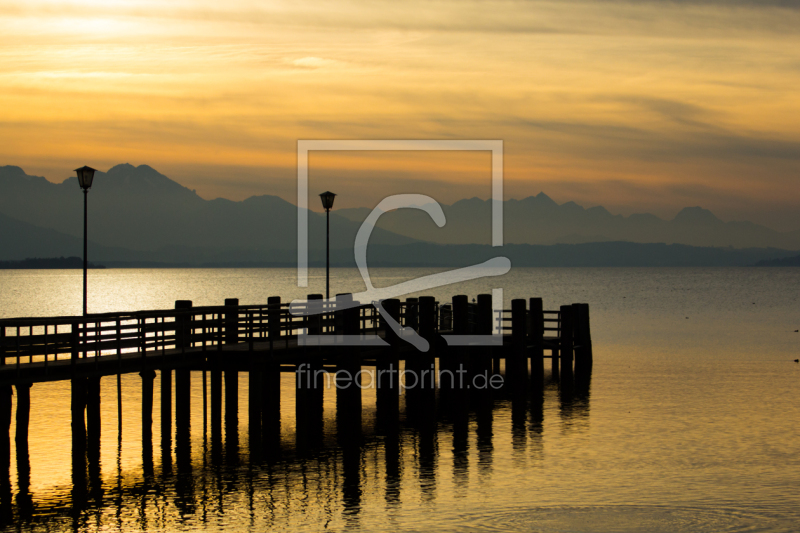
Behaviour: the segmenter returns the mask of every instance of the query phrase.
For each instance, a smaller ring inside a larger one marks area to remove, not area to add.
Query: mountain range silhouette
[[[147,165],[122,164],[97,174],[89,198],[90,259],[97,261],[184,264],[188,265],[250,263],[291,265],[296,261],[297,207],[276,196],[254,196],[240,202],[223,199],[206,200]],[[723,222],[709,211],[698,207],[685,208],[669,222],[650,214],[614,215],[599,206],[586,209],[570,201],[559,205],[543,193],[520,200],[509,200],[504,203],[504,242],[519,245],[569,245],[615,242],[688,245],[698,247],[773,248],[762,253],[746,252],[747,261],[767,260],[790,255],[782,250],[800,250],[800,232],[783,233],[749,222]],[[30,176],[17,166],[0,167],[0,260],[81,255],[83,223],[82,198],[75,176],[57,185],[39,176]],[[382,215],[369,243],[384,256],[403,263],[433,264],[425,258],[453,256],[453,245],[489,245],[491,232],[491,201],[473,198],[442,206],[448,223],[440,229],[421,210],[403,209]],[[371,208],[338,209],[331,212],[331,247],[335,257],[349,263],[355,235]],[[312,264],[324,259],[325,215],[309,211],[309,256]],[[447,253],[436,253],[430,245],[446,245]],[[407,252],[401,257],[395,254],[401,248]]]

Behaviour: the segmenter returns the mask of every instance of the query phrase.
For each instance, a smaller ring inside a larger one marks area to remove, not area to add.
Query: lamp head
[[[78,178],[79,184],[82,189],[87,190],[92,187],[93,178],[96,170],[87,166],[85,166],[75,170]]]
[[[334,200],[336,195],[328,190],[320,195],[322,202],[323,208],[327,211],[333,208]]]

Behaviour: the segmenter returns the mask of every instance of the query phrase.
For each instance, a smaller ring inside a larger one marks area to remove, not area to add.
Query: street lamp
[[[326,299],[330,299],[330,287],[329,264],[329,246],[330,224],[329,213],[332,208],[336,194],[329,191],[320,194],[323,207],[326,212]]]
[[[94,174],[96,170],[87,166],[85,166],[75,170],[78,177],[79,184],[84,193],[84,238],[83,261],[83,317],[87,316],[87,295],[88,277],[87,273],[88,269],[87,246],[87,232],[88,220],[87,199],[88,191],[92,185]]]

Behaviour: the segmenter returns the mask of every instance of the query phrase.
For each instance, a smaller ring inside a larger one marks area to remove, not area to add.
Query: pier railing
[[[224,306],[191,307],[191,302],[178,301],[175,309],[95,314],[80,316],[0,319],[0,365],[31,363],[43,363],[46,368],[49,362],[66,359],[76,360],[102,356],[121,356],[136,352],[144,357],[155,352],[177,351],[181,353],[224,349],[224,345],[249,343],[251,349],[257,343],[283,344],[303,333],[333,334],[342,332],[342,312],[337,310],[335,303],[325,304],[321,302],[323,314],[307,316],[292,314],[289,303],[275,297],[266,305],[238,305],[238,299],[227,300]],[[525,309],[522,334],[528,343],[546,348],[560,347],[562,337],[574,337],[576,346],[590,338],[588,331],[588,304],[575,304],[556,310],[541,310],[541,299],[531,299],[530,309]],[[513,334],[514,311],[510,308],[501,311],[481,310],[477,303],[466,304],[466,314],[459,315],[455,296],[453,304],[435,302],[429,333],[454,332],[467,334],[490,333],[480,329],[481,313],[489,313],[491,329],[502,334]],[[384,335],[386,323],[372,304],[357,306],[359,334]],[[398,322],[405,327],[420,330],[420,312],[418,299],[411,298],[399,304]],[[569,321],[567,335],[563,319],[565,308],[579,319]]]

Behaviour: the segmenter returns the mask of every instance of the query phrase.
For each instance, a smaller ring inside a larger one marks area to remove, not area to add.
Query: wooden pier
[[[421,352],[396,334],[372,304],[351,306],[352,296],[344,294],[327,304],[320,295],[308,295],[308,305],[322,306],[322,314],[308,316],[292,314],[289,303],[272,296],[266,305],[240,305],[237,299],[228,299],[223,306],[193,307],[190,301],[176,301],[175,309],[88,315],[90,316],[0,319],[0,460],[9,465],[9,433],[12,414],[12,392],[17,394],[16,447],[27,449],[31,386],[46,381],[70,380],[73,453],[85,451],[87,457],[99,456],[101,418],[100,401],[100,377],[117,375],[120,428],[122,415],[118,376],[137,372],[141,377],[143,446],[152,446],[153,397],[156,376],[161,376],[161,438],[171,438],[174,420],[176,442],[189,437],[192,371],[202,371],[204,421],[209,419],[212,437],[221,433],[224,406],[225,431],[238,425],[238,373],[246,372],[249,380],[248,422],[251,446],[275,438],[280,430],[280,372],[295,372],[298,439],[314,437],[302,434],[303,420],[321,418],[324,387],[337,386],[337,409],[349,413],[361,412],[362,369],[371,369],[380,411],[397,413],[399,393],[404,389],[408,403],[422,405],[433,391],[469,394],[461,377],[503,375],[502,386],[521,391],[541,385],[545,358],[550,358],[553,374],[591,372],[592,352],[588,304],[563,305],[557,310],[544,310],[541,298],[513,299],[511,309],[493,311],[491,295],[480,295],[471,303],[466,295],[454,296],[448,304],[430,297],[386,300],[381,303],[388,314],[405,328],[411,328],[430,343],[430,351]],[[495,346],[452,346],[445,340],[454,336],[491,335],[494,330]],[[341,335],[370,341],[358,346],[341,345],[334,340]],[[399,379],[401,368],[407,378],[413,371],[414,387]],[[307,343],[308,335],[315,335],[316,344]]]

